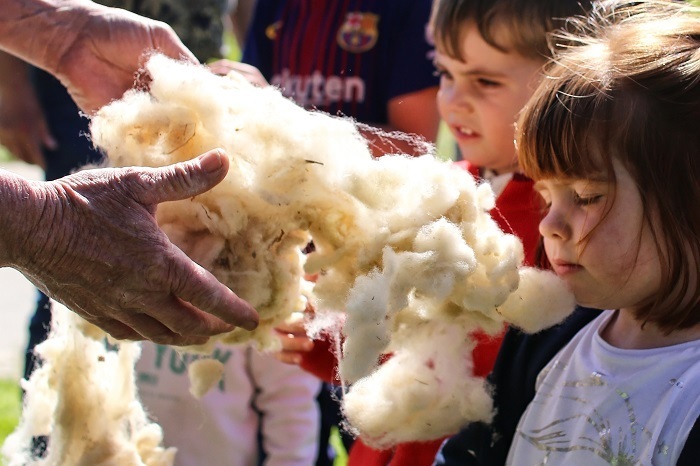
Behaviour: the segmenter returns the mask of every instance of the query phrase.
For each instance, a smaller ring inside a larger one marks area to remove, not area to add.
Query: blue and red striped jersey
[[[259,0],[241,60],[258,68],[270,83],[282,89],[283,93],[305,107],[318,109],[333,114],[349,116],[367,124],[387,124],[387,104],[391,98],[439,85],[432,62],[433,47],[428,41],[426,31],[431,5],[431,0]]]

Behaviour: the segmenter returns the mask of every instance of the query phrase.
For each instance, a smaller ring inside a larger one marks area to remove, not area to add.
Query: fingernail
[[[204,155],[200,157],[200,162],[201,166],[206,172],[211,173],[221,169],[223,164],[222,159],[223,153],[219,150],[215,150]]]
[[[257,320],[250,320],[240,325],[246,330],[251,331],[257,328],[259,324]]]

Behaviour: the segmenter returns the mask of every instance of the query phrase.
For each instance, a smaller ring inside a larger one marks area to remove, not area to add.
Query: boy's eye
[[[446,70],[442,68],[436,67],[434,71],[433,72],[433,76],[437,76],[435,77],[450,79],[451,75]]]

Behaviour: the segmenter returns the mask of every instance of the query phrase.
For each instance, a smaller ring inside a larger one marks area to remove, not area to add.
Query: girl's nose
[[[539,227],[539,231],[543,238],[566,240],[570,237],[571,229],[567,221],[567,214],[559,209],[550,207],[540,222]]]

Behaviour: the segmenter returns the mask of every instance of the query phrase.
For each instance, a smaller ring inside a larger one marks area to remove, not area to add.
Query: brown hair
[[[602,2],[588,19],[572,22],[573,31],[560,36],[569,43],[574,40],[580,44],[560,53],[518,120],[517,143],[519,161],[524,173],[536,180],[554,177],[586,178],[603,170],[614,182],[611,159],[616,158],[630,171],[642,196],[646,221],[657,226],[654,236],[663,269],[661,291],[653,301],[638,311],[637,318],[643,322],[652,322],[665,332],[700,324],[700,57],[700,9],[688,5],[658,0],[637,2]]]
[[[476,25],[482,38],[491,46],[504,52],[513,51],[525,57],[544,59],[551,57],[547,41],[547,33],[562,27],[570,16],[585,14],[591,7],[590,0],[434,0],[430,23],[430,32],[438,47],[451,57],[462,59],[461,43],[465,24],[471,23]],[[500,36],[501,44],[495,40],[496,32],[506,32],[506,39]]]

